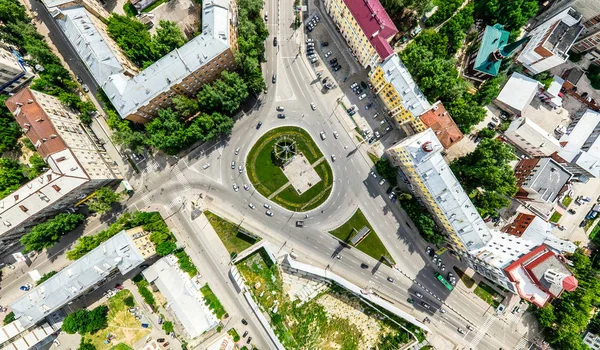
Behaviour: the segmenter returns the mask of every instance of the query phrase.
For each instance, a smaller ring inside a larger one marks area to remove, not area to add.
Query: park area
[[[224,219],[209,211],[204,211],[204,214],[217,234],[227,250],[230,254],[233,257],[261,240],[259,237],[246,231],[238,225]]]
[[[344,242],[349,244],[353,236],[363,228],[366,227],[370,230],[369,234],[356,245],[356,248],[377,260],[381,260],[385,263],[389,265],[395,262],[362,212],[359,207],[351,218],[339,227],[329,232],[332,235]],[[382,258],[384,255],[388,261]]]
[[[142,328],[141,323],[128,309],[135,306],[132,294],[129,290],[125,289],[117,293],[105,303],[108,307],[107,323],[107,327],[93,334],[86,335],[85,339],[92,342],[96,349],[117,349],[124,350],[132,348],[134,344],[142,339],[150,333],[150,329]],[[109,334],[114,337],[110,343],[104,344]]]
[[[265,251],[262,249],[237,264],[237,268],[244,277],[254,298],[261,307],[278,337],[286,349],[321,349],[325,350],[342,349],[398,349],[412,340],[412,336],[395,322],[407,326],[405,320],[394,318],[393,320],[360,301],[361,300],[341,287],[323,285],[324,288],[311,299],[302,301],[294,297],[291,284],[296,284],[295,288],[302,291],[313,285],[310,280],[293,277],[270,261]],[[419,337],[423,336],[418,329],[411,329]]]
[[[257,141],[249,152],[246,162],[247,173],[251,182],[259,193],[285,208],[294,211],[305,211],[313,209],[321,205],[328,197],[333,187],[333,173],[329,164],[310,135],[302,128],[288,126],[270,130]]]

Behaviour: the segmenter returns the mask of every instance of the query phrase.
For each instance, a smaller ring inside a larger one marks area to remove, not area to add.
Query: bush
[[[124,299],[124,304],[130,308],[135,306],[135,301],[133,297],[134,296],[129,296]]]
[[[165,241],[156,246],[156,253],[160,256],[165,256],[171,254],[177,247],[175,242],[169,241]]]
[[[138,290],[141,296],[143,297],[144,301],[154,309],[156,309],[156,302],[154,297],[152,293],[147,287],[147,286],[142,284],[138,284]]]
[[[12,311],[6,315],[3,321],[4,325],[6,325],[14,321],[15,319],[15,315]]]
[[[174,328],[172,322],[168,321],[167,321],[163,323],[162,328],[166,333],[167,334],[169,334],[174,331]]]
[[[136,7],[128,1],[123,5],[123,9],[126,15],[130,17],[134,17],[138,15],[139,12],[138,11]]]
[[[42,276],[39,281],[37,281],[36,285],[40,285],[41,284],[59,272],[55,271],[50,271]]]
[[[178,261],[179,267],[191,277],[193,277],[197,275],[198,271],[194,264],[193,263],[190,258],[184,250],[180,250],[174,253],[174,254],[178,259]]]

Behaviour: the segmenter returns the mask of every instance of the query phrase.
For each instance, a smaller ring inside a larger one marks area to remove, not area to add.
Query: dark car
[[[394,279],[391,277],[387,277],[387,280],[392,283],[394,282]]]
[[[577,214],[575,213],[577,212],[573,209],[569,209],[568,212],[569,213],[573,215]]]
[[[492,130],[494,130],[496,128],[496,124],[492,123],[494,122],[489,122],[487,125],[488,128]]]
[[[144,269],[149,267],[149,265],[147,264],[143,264],[139,266],[141,267],[139,268]]]
[[[327,46],[330,44],[328,42],[324,42],[320,44],[323,46]]]
[[[247,325],[248,325],[248,322],[244,319],[241,320],[242,324]]]
[[[272,79],[272,83],[276,83],[276,74],[273,74]]]
[[[392,192],[393,188],[393,186],[392,188],[391,186],[387,189],[386,194],[390,194]]]
[[[332,65],[336,63],[337,62],[337,58],[334,58],[332,59],[328,62]]]
[[[277,116],[278,118],[283,119],[285,118],[285,114],[281,113],[280,112]]]
[[[367,84],[363,81],[361,81],[360,84],[363,89],[367,89]]]
[[[247,342],[248,343],[250,343],[252,339],[252,337],[248,337]]]
[[[582,220],[579,225],[579,227],[584,227],[586,224],[587,220]]]
[[[370,267],[365,263],[361,263],[361,268],[363,269],[367,269]]]
[[[246,331],[244,332],[242,337],[244,338],[248,335],[248,331]]]
[[[157,341],[158,342],[160,343],[165,342],[165,338],[158,338]]]
[[[82,83],[83,81],[79,75],[76,75],[76,78],[77,82]]]
[[[259,121],[257,124],[256,128],[257,130],[260,129],[261,125],[262,127],[262,122]]]
[[[297,222],[296,220],[296,226],[299,227],[303,227],[304,223],[302,220],[298,220]]]
[[[341,69],[341,66],[339,65],[335,67],[332,69],[335,71],[337,71]]]
[[[277,37],[274,37],[273,42],[273,46],[277,46]]]

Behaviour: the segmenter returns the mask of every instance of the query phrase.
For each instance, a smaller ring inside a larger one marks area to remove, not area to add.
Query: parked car
[[[585,218],[587,220],[591,220],[595,219],[598,215],[598,212],[593,210],[589,211]]]
[[[314,102],[311,102],[310,105],[312,110],[315,111],[316,110],[316,106]]]
[[[366,93],[363,93],[363,94],[359,96],[359,100],[361,100],[365,98],[367,96]]]
[[[329,43],[327,42],[323,42],[322,41],[321,46],[326,46],[324,47],[329,46]]]
[[[337,139],[339,138],[339,133],[336,131],[334,131],[333,134],[334,138]]]
[[[81,85],[84,92],[88,93],[89,91],[89,89],[87,85],[85,84],[83,84]]]
[[[241,321],[243,325],[248,325],[248,322],[244,319],[241,320]]]
[[[277,37],[274,37],[273,42],[273,46],[277,46]]]
[[[333,64],[337,63],[337,58],[334,58],[332,59],[328,62],[332,65],[335,65]]]
[[[272,82],[273,84],[276,83],[276,74],[274,73],[272,77]]]

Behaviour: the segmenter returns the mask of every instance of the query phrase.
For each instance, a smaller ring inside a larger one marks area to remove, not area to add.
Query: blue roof
[[[495,76],[498,74],[500,68],[501,62],[500,60],[493,62],[489,60],[490,54],[502,47],[508,44],[508,41],[510,33],[504,30],[504,26],[500,24],[496,24],[493,26],[486,26],[481,42],[480,46],[474,65],[474,69],[490,75]]]

